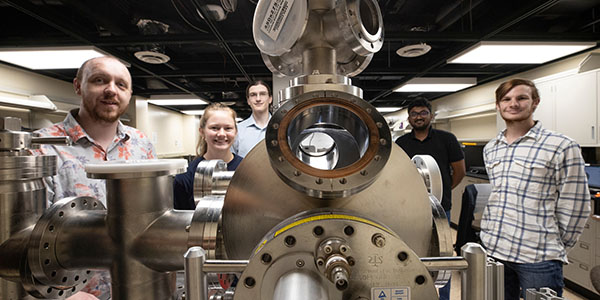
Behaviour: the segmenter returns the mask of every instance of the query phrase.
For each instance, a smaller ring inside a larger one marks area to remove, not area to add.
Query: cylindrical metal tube
[[[52,137],[32,137],[31,139],[31,143],[41,145],[41,144],[60,145],[64,145],[71,146],[72,142],[69,136],[60,136],[56,137],[50,136]]]
[[[303,51],[303,73],[308,75],[331,74],[336,74],[336,54],[335,50],[331,48],[321,47],[316,47],[314,48],[310,48]]]
[[[425,265],[430,272],[434,271],[447,270],[465,270],[468,268],[468,264],[466,260],[462,257],[423,257],[419,259]]]
[[[66,269],[107,269],[111,266],[112,258],[115,252],[114,247],[106,230],[106,210],[98,211],[81,211],[76,214],[69,216],[61,227],[61,233],[57,236],[55,246],[57,259],[61,266]],[[85,247],[80,246],[85,244]]]
[[[25,148],[29,146],[30,134],[21,132],[12,132],[6,130],[21,130],[20,120],[13,118],[0,118],[0,131],[3,138],[0,144],[0,299],[32,299],[24,289],[21,282],[23,267],[26,263],[27,255],[27,247],[31,233],[36,222],[43,213],[47,206],[46,193],[42,177],[56,174],[56,158],[48,156],[35,157],[26,155]]]
[[[186,300],[208,300],[207,281],[207,276],[204,269],[204,265],[206,261],[206,252],[200,247],[192,247],[184,254],[185,260],[184,266],[185,272]]]
[[[240,273],[244,271],[248,264],[249,260],[206,260],[204,267],[204,271],[207,273]]]
[[[176,289],[175,282],[175,273],[164,273],[155,271],[137,260],[138,255],[130,250],[133,245],[150,224],[173,207],[172,184],[172,176],[161,176],[149,177],[110,179],[106,179],[107,195],[107,227],[118,254],[113,257],[113,264],[111,268],[111,278],[113,299],[119,300],[128,299],[167,299],[173,296]]]
[[[486,285],[487,280],[486,263],[487,258],[486,256],[486,252],[481,245],[474,243],[468,243],[461,248],[461,252],[468,263],[468,267],[467,270],[462,272],[461,290],[462,289],[461,295],[463,300],[472,299],[486,299],[487,294]]]
[[[148,228],[136,241],[132,248],[138,259],[146,265],[156,271],[164,272],[182,270],[184,266],[184,261],[182,258],[188,248],[188,233],[185,228],[191,223],[194,211],[177,211],[173,210],[165,213]],[[156,243],[160,240],[160,244]]]
[[[319,279],[317,274],[300,270],[294,270],[282,276],[277,282],[274,292],[273,299],[300,300],[327,300],[329,299],[327,291]]]

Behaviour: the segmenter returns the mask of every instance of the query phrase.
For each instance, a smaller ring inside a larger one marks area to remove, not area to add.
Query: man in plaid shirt
[[[575,141],[561,134],[544,129],[539,121],[533,121],[533,113],[540,102],[539,94],[532,81],[520,79],[513,79],[501,84],[496,91],[496,107],[507,127],[484,147],[484,159],[492,190],[482,218],[480,238],[489,255],[505,264],[505,299],[519,299],[528,288],[550,287],[562,297],[563,281],[562,265],[567,262],[567,251],[575,245],[590,214],[590,196],[580,148]]]

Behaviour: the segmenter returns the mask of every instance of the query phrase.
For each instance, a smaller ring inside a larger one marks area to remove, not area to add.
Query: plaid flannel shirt
[[[480,237],[490,256],[503,260],[518,263],[533,263],[551,260],[559,260],[568,264],[567,251],[575,245],[590,214],[590,196],[580,147],[575,141],[563,135],[542,128],[541,123],[537,121],[527,134],[508,145],[503,131],[484,147],[484,161],[493,189],[483,214]]]

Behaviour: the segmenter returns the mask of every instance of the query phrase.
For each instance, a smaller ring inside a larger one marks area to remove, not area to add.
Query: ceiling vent
[[[421,56],[427,53],[431,50],[431,46],[430,46],[425,43],[420,43],[418,44],[408,45],[398,49],[396,52],[399,56],[409,58]]]
[[[137,51],[139,52],[135,52],[135,57],[141,61],[151,64],[162,64],[167,63],[170,59],[170,57],[162,53],[157,52],[153,51]]]

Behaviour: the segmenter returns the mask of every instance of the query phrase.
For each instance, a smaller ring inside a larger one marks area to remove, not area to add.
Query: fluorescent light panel
[[[33,95],[29,96],[13,95],[8,94],[0,93],[0,105],[5,105],[13,107],[23,108],[30,109],[41,109],[54,111],[58,109],[50,99],[43,95]]]
[[[559,42],[481,42],[447,61],[449,63],[476,64],[541,64],[553,60],[596,46],[594,42],[579,43]]]
[[[78,69],[83,63],[89,59],[107,55],[91,47],[60,47],[58,48],[39,48],[9,49],[0,49],[0,60],[16,65],[35,70],[40,69]]]
[[[377,107],[376,109],[381,113],[386,113],[395,112],[401,109],[400,107]]]
[[[204,112],[204,110],[186,110],[184,111],[180,111],[183,113],[189,115],[202,115]]]
[[[162,106],[189,105],[206,105],[209,103],[204,100],[198,98],[194,99],[152,99],[147,101],[152,104]]]
[[[453,92],[461,90],[472,86],[476,84],[476,78],[468,77],[461,78],[460,76],[456,78],[415,78],[409,81],[405,84],[396,89],[395,92]]]

